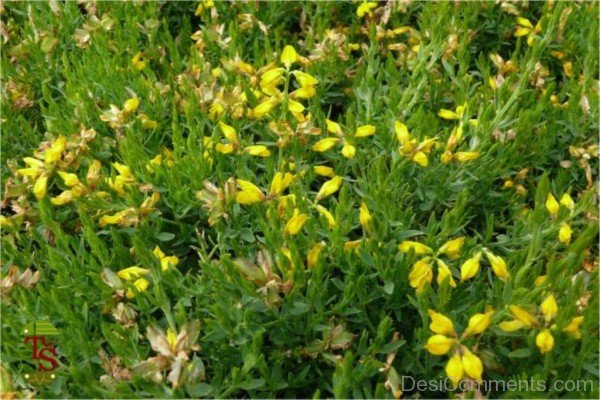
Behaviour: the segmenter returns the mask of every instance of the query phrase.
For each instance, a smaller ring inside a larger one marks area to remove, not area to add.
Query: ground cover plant
[[[1,3],[2,98],[2,391],[4,397],[315,398],[483,397],[598,398],[598,375],[598,4],[594,2],[61,2]],[[34,344],[23,329],[49,334]]]

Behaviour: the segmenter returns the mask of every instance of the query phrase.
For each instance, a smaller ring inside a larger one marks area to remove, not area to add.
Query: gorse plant
[[[598,183],[598,5],[594,2],[499,3],[485,2],[84,2],[0,4],[2,47],[2,390],[7,396],[68,397],[382,398],[417,397],[598,397]],[[23,337],[23,327],[34,320],[49,321],[61,332],[56,347],[58,365],[48,383],[38,384],[29,379],[38,365]],[[490,381],[543,381],[544,388],[486,387]],[[412,381],[448,381],[444,387],[406,385]],[[554,385],[557,380],[585,382],[575,387]]]

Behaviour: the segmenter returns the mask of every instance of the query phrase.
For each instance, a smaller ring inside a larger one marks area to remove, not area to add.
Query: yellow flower
[[[144,57],[142,52],[137,52],[134,56],[131,61],[134,66],[137,70],[141,70],[145,68],[147,64],[147,60]]]
[[[294,174],[288,173],[277,172],[274,176],[271,182],[269,194],[269,197],[274,197],[279,196],[288,188],[295,178]]]
[[[377,6],[377,2],[362,2],[359,6],[356,11],[357,16],[360,18],[364,17],[365,15],[372,16],[372,10],[376,8]]]
[[[516,319],[520,321],[529,327],[537,326],[538,324],[536,319],[530,313],[518,306],[511,305],[509,308],[510,311]]]
[[[449,120],[456,120],[460,119],[460,117],[456,112],[446,109],[440,109],[439,113],[438,111],[438,116],[444,119]]]
[[[366,137],[374,135],[376,131],[376,127],[371,125],[364,125],[366,126],[362,126],[358,127],[354,136],[357,137]]]
[[[537,346],[542,354],[548,353],[554,346],[554,339],[549,329],[542,329],[537,335],[535,341]]]
[[[269,157],[271,153],[267,147],[263,145],[252,145],[244,148],[244,152],[245,152],[253,156],[265,157]]]
[[[399,244],[398,250],[404,253],[409,253],[411,249],[413,250],[415,255],[432,254],[432,249],[428,246],[418,242],[407,240]]]
[[[462,379],[464,375],[464,371],[462,362],[460,354],[456,351],[449,360],[445,367],[445,371],[448,377],[452,382],[456,386]]]
[[[317,194],[316,201],[318,201],[335,193],[339,190],[343,182],[343,178],[341,176],[337,176],[324,183]]]
[[[571,196],[567,193],[564,193],[560,200],[560,204],[572,211],[574,210],[575,203]]]
[[[490,323],[492,315],[494,314],[494,310],[491,310],[483,314],[479,313],[472,316],[469,320],[468,327],[463,333],[463,337],[468,337],[473,335],[477,335],[483,333],[488,327]]]
[[[62,172],[64,171],[58,171],[59,176],[61,177],[67,186],[72,187],[76,185],[80,184],[80,182],[77,175],[72,173]]]
[[[504,259],[499,256],[497,256],[490,252],[486,250],[484,250],[487,258],[490,263],[493,270],[496,276],[502,280],[506,280],[510,278],[510,274],[507,269],[506,263],[505,263]]]
[[[524,322],[515,319],[515,320],[503,322],[499,324],[499,326],[502,331],[509,332],[513,332],[527,326]]]
[[[162,271],[166,271],[168,270],[170,266],[174,267],[178,265],[179,261],[178,257],[174,256],[166,256],[162,251],[159,246],[156,246],[154,250],[153,249],[153,254],[159,259],[161,266]]]
[[[300,231],[308,219],[308,215],[300,213],[298,209],[294,209],[294,213],[292,217],[286,224],[284,228],[284,233],[288,235],[297,235]]]
[[[341,151],[345,158],[351,159],[354,157],[356,150],[356,148],[352,145],[346,142],[345,142]]]
[[[328,223],[329,228],[332,229],[336,227],[336,222],[332,214],[324,207],[320,205],[316,205],[316,208],[319,213],[320,214],[324,217],[325,217]]]
[[[558,311],[558,306],[555,297],[551,294],[540,304],[540,308],[544,316],[545,322],[550,322],[557,315]]]
[[[336,175],[334,169],[330,167],[324,166],[314,166],[313,168],[315,173],[320,176],[333,177]]]
[[[121,270],[117,272],[117,275],[121,278],[125,280],[131,280],[142,277],[144,275],[149,275],[150,271],[146,269],[136,266],[131,266],[133,267],[126,268]]]
[[[582,336],[580,329],[579,329],[584,320],[584,316],[580,316],[578,317],[574,317],[570,322],[568,326],[563,329],[563,333],[564,332],[573,337],[579,340]]]
[[[362,243],[362,239],[358,239],[358,240],[344,242],[344,250],[348,250],[357,249],[360,245]]]
[[[74,197],[72,192],[71,190],[68,190],[64,191],[58,196],[51,198],[50,200],[53,205],[63,205],[68,204],[72,202]]]
[[[461,267],[461,282],[473,278],[477,274],[480,268],[480,264],[481,252],[479,252],[464,262]]]
[[[439,248],[438,252],[444,254],[450,258],[455,259],[459,257],[460,251],[465,241],[465,237],[460,237],[453,239],[449,240],[445,243]]]
[[[418,293],[422,292],[427,284],[432,281],[433,275],[430,257],[426,257],[417,261],[413,266],[409,275],[409,280],[411,287],[415,288]]]
[[[478,158],[479,158],[480,154],[479,152],[456,152],[454,155],[454,159],[455,159],[460,162],[466,162],[474,160]]]
[[[265,115],[269,113],[279,102],[278,97],[272,96],[255,107],[248,115],[252,118],[260,118]]]
[[[301,71],[295,70],[297,71],[292,71],[292,73],[295,77],[302,88],[308,88],[313,87],[319,83],[317,79],[313,76],[307,73]]]
[[[125,101],[124,106],[124,111],[127,113],[131,113],[137,110],[140,104],[140,100],[136,96]]]
[[[561,227],[559,230],[559,241],[567,245],[570,243],[572,235],[572,230],[570,226],[566,223],[562,223]]]
[[[38,178],[35,183],[33,189],[34,194],[37,199],[41,199],[45,197],[47,192],[48,177],[47,173],[42,173]]]
[[[431,331],[437,334],[449,336],[456,336],[453,324],[451,320],[443,314],[435,312],[434,310],[429,309],[428,313],[431,320],[429,327]]]
[[[313,151],[322,152],[324,152],[330,149],[342,140],[338,138],[325,138],[320,140],[312,146]]]
[[[247,205],[265,201],[266,197],[262,191],[256,186],[250,182],[239,179],[235,180],[241,189],[236,196],[236,200],[239,204],[243,204]]]
[[[468,376],[477,381],[481,381],[483,372],[483,365],[480,359],[467,348],[463,347],[463,353],[461,358],[462,364],[464,371]]]
[[[146,291],[149,285],[149,283],[146,279],[142,278],[136,280],[133,284],[133,285],[137,290],[138,292],[142,292]],[[130,299],[135,297],[136,293],[132,288],[128,289],[126,293],[126,297]]]
[[[307,262],[308,268],[312,268],[317,265],[320,254],[322,250],[326,245],[325,242],[321,241],[313,246],[309,251],[307,255]]]
[[[522,17],[517,17],[517,25],[515,29],[514,36],[519,37],[528,36],[527,41],[528,46],[532,46],[534,42],[536,34],[540,33],[542,30],[541,20],[534,27],[532,23],[527,19]]]
[[[416,163],[422,167],[427,167],[428,165],[428,159],[426,154],[421,151],[417,151],[412,157],[412,161]]]
[[[284,48],[283,52],[281,54],[280,60],[286,67],[288,70],[291,66],[291,65],[297,62],[298,56],[294,48],[295,47],[289,46],[291,45],[286,45]]]
[[[455,342],[455,339],[449,338],[443,335],[434,335],[429,338],[427,344],[423,347],[433,355],[443,355],[448,353]]]
[[[366,203],[362,202],[360,207],[359,216],[359,220],[363,229],[363,230],[368,231],[370,230],[370,225],[372,218],[370,212]]]
[[[60,136],[53,142],[48,150],[44,154],[44,164],[49,165],[56,163],[62,156],[62,154],[66,148],[66,137],[62,135],[58,135]]]
[[[338,135],[342,137],[343,133],[340,125],[337,123],[328,119],[326,119],[326,124],[327,130],[329,133],[333,133]]]
[[[552,194],[553,193],[548,193],[545,205],[547,209],[554,218],[557,216],[559,209],[559,204],[556,199]]]
[[[452,273],[448,265],[444,261],[440,259],[436,259],[438,267],[437,283],[441,286],[447,281],[451,287],[456,288],[456,283],[453,278]]]

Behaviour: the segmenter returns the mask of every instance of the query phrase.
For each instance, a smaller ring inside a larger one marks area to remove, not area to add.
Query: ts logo
[[[56,336],[60,334],[58,330],[49,322],[45,321],[37,321],[27,325],[24,330],[25,338],[25,343],[31,343],[32,347],[32,360],[37,360],[38,371],[43,372],[54,371],[59,365],[57,359],[58,355],[54,346],[46,340],[46,336]]]

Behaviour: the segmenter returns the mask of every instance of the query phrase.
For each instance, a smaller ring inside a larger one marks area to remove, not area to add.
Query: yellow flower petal
[[[573,211],[575,204],[575,203],[572,198],[568,193],[564,193],[560,200],[560,204]]]
[[[262,191],[256,186],[250,182],[239,179],[235,180],[242,190],[236,194],[236,201],[241,204],[252,204],[264,201],[266,198]]]
[[[131,280],[142,277],[142,276],[151,274],[149,273],[151,272],[147,269],[142,268],[137,266],[131,266],[133,267],[126,268],[121,270],[117,272],[117,276],[125,280]]]
[[[290,185],[293,181],[295,177],[293,174],[285,172],[285,174],[281,172],[277,172],[272,179],[269,194],[270,197],[278,196],[282,194]]]
[[[264,157],[269,157],[271,153],[267,147],[263,145],[252,145],[244,148],[244,152],[245,152],[253,156]]]
[[[416,163],[422,167],[427,167],[428,165],[428,160],[427,156],[423,151],[419,151],[413,155],[412,160],[412,161]]]
[[[357,128],[355,135],[355,137],[366,137],[374,135],[376,131],[376,127],[371,125],[364,125],[366,126],[361,126]]]
[[[336,175],[334,169],[330,167],[324,166],[314,166],[313,168],[315,173],[320,176],[333,177]]]
[[[408,253],[412,249],[416,255],[431,254],[433,250],[428,246],[418,242],[407,240],[399,244],[398,250],[404,253]]]
[[[284,228],[284,233],[290,235],[297,235],[300,231],[308,219],[308,215],[299,213],[298,209],[294,210],[294,215],[286,224]]]
[[[542,354],[548,353],[554,346],[554,339],[549,329],[542,329],[537,335],[535,341],[537,346]]]
[[[507,280],[510,276],[507,268],[504,259],[499,256],[497,256],[490,252],[486,250],[485,253],[487,258],[490,263],[493,270],[496,276],[502,280]]]
[[[47,192],[48,175],[44,172],[36,181],[33,188],[33,192],[35,196],[37,199],[41,199],[45,197]]]
[[[559,241],[567,245],[570,243],[572,235],[572,231],[571,227],[567,224],[565,223],[564,222],[559,230]]]
[[[298,56],[294,48],[295,47],[289,46],[291,45],[286,45],[281,55],[280,60],[288,69],[297,61],[298,57]]]
[[[481,381],[483,372],[483,365],[480,359],[474,354],[469,350],[463,347],[463,354],[461,358],[462,364],[465,372],[468,376],[477,381]]]
[[[439,249],[439,253],[444,254],[450,258],[455,259],[459,257],[460,251],[463,245],[464,245],[465,237],[459,237],[454,239],[449,240],[442,245]]]
[[[503,331],[508,332],[513,332],[527,326],[524,322],[515,319],[515,320],[503,322],[499,324],[499,328]]]
[[[548,193],[545,205],[547,209],[553,217],[556,217],[558,213],[560,206],[556,199],[552,194],[553,193]]]
[[[580,329],[579,329],[584,320],[584,316],[580,316],[578,317],[574,317],[570,322],[568,326],[563,329],[563,333],[564,332],[573,337],[579,340],[582,336]]]
[[[310,249],[310,250],[307,255],[307,262],[308,268],[312,268],[317,265],[320,254],[322,250],[325,246],[325,242],[320,242],[316,244]]]
[[[444,109],[440,109],[439,113],[438,111],[438,116],[444,119],[449,120],[457,120],[460,118],[458,114],[455,112],[450,110]]]
[[[363,229],[366,231],[370,231],[370,225],[372,218],[370,212],[366,203],[362,202],[360,207],[359,214],[359,220]]]
[[[456,335],[452,321],[444,315],[433,310],[429,309],[428,314],[431,320],[429,327],[431,331],[437,334],[448,336],[454,336]]]
[[[449,338],[443,335],[432,335],[428,340],[427,344],[423,347],[433,355],[443,355],[448,353],[455,342],[455,339]]]
[[[461,267],[461,282],[472,278],[477,274],[480,268],[480,264],[481,252],[479,252],[464,262]]]
[[[320,152],[324,152],[330,149],[338,143],[342,139],[336,138],[324,138],[315,143],[312,148],[315,151]]]
[[[343,133],[340,125],[339,124],[328,119],[326,119],[326,123],[327,129],[328,132],[336,134],[341,136]]]
[[[316,208],[320,215],[321,215],[326,218],[329,228],[332,229],[336,227],[336,222],[332,214],[324,207],[320,205],[316,205]]]
[[[431,257],[425,257],[415,262],[413,266],[409,275],[409,282],[411,287],[415,288],[418,293],[422,292],[427,284],[431,283],[433,276],[431,261]]]
[[[438,270],[437,281],[438,285],[442,286],[446,281],[452,288],[456,288],[456,283],[452,275],[452,273],[448,265],[441,259],[437,259]]]
[[[555,318],[558,312],[558,306],[555,297],[551,294],[541,303],[540,308],[544,316],[544,319],[548,322]]]
[[[445,373],[446,371],[447,376],[452,382],[454,386],[458,385],[458,384],[462,379],[464,375],[464,371],[460,354],[456,351],[449,360],[445,368]]]
[[[472,316],[469,320],[468,326],[463,335],[464,337],[468,337],[473,335],[477,335],[483,333],[488,327],[490,323],[492,315],[494,314],[494,310],[491,310],[483,314],[479,313]]]
[[[335,193],[339,190],[343,182],[343,178],[341,176],[337,176],[324,183],[317,194],[316,199],[318,201]]]
[[[528,312],[522,308],[518,306],[510,305],[512,306],[509,306],[510,311],[516,319],[524,323],[527,327],[537,326],[537,320]]]
[[[345,158],[351,159],[355,156],[356,150],[356,149],[354,146],[347,143],[344,143],[343,147],[341,151]]]

